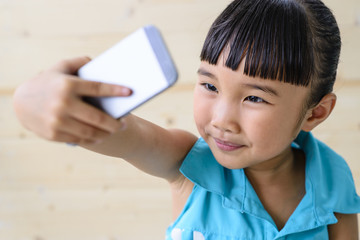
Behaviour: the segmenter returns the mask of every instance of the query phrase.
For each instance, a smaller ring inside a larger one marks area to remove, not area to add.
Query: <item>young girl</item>
[[[64,61],[20,86],[14,96],[14,105],[19,119],[28,128],[44,138],[56,141],[77,143],[93,151],[122,158],[144,171],[167,180],[170,184],[173,198],[173,211],[174,223],[169,226],[166,239],[180,240],[185,239],[205,240],[224,239],[232,240],[265,239],[358,239],[357,214],[360,210],[360,199],[356,192],[350,170],[344,160],[325,145],[313,137],[310,131],[327,118],[335,105],[336,97],[332,92],[341,46],[339,30],[331,11],[319,0],[235,0],[224,10],[211,27],[203,47],[194,98],[194,117],[201,138],[197,139],[193,134],[180,130],[166,130],[131,114],[118,121],[81,101],[81,96],[128,96],[132,92],[124,87],[84,81],[75,76],[77,69],[90,60],[82,58]]]

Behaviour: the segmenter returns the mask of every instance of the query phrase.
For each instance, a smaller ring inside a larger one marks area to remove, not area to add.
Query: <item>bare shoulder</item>
[[[192,191],[194,184],[181,173],[179,169],[183,161],[187,154],[191,149],[197,140],[198,138],[190,133],[178,129],[174,129],[169,131],[173,134],[179,142],[179,146],[181,146],[185,148],[186,155],[182,157],[182,161],[179,161],[180,165],[178,167],[177,171],[178,175],[169,182],[171,190],[172,197],[173,217],[174,221],[180,214],[186,203],[188,198]]]
[[[338,223],[331,225],[328,226],[329,235],[329,239],[332,240],[358,240],[359,238],[358,223],[358,218],[357,214],[347,214],[335,213],[336,218],[338,219]]]
[[[183,175],[181,174],[177,180],[173,182],[170,183],[172,199],[172,208],[173,220],[175,221],[176,219],[181,213],[193,189],[194,185],[194,183],[193,183]]]
[[[170,129],[168,130],[170,134],[171,135],[172,135],[175,140],[176,138],[176,142],[181,145],[185,147],[188,150],[190,150],[197,140],[198,138],[193,134],[187,131],[180,129]]]
[[[185,158],[198,139],[195,135],[189,132],[179,129],[170,129],[168,130],[169,136],[168,141],[166,144],[168,147],[173,149],[173,154],[171,155],[175,157],[176,158],[172,160],[177,164],[172,165],[174,166],[173,172],[176,173],[172,176],[174,177],[166,178],[171,185],[175,185],[175,187],[179,181],[180,183],[183,176],[180,172],[179,170],[182,163]],[[169,158],[171,158],[170,155]]]

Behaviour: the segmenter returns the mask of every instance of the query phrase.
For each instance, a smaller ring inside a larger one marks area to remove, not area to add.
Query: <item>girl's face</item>
[[[200,134],[208,144],[218,162],[225,167],[232,169],[236,169],[249,167],[266,168],[279,164],[291,156],[291,143],[299,132],[304,121],[304,104],[309,93],[309,88],[302,87],[276,81],[250,77],[243,74],[243,63],[239,66],[238,70],[234,71],[224,66],[220,59],[218,65],[211,65],[205,61],[201,63],[198,73],[198,82],[195,88],[194,103],[194,115],[196,124]]]

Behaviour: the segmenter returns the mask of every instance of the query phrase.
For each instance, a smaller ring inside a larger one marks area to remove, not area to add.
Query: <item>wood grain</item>
[[[160,28],[177,65],[181,76],[177,85],[136,111],[139,115],[165,127],[179,127],[197,133],[192,117],[192,91],[196,76],[202,42],[211,23],[229,1],[207,0],[64,0],[0,0],[0,240],[96,240],[145,239],[163,239],[166,227],[171,221],[170,196],[168,186],[164,181],[144,174],[121,160],[103,156],[78,148],[44,141],[22,127],[17,121],[12,108],[12,94],[17,85],[61,59],[82,55],[94,57],[140,26],[151,23]],[[339,1],[326,0],[337,17],[342,31],[343,49],[339,71],[339,81],[336,85],[335,91],[338,96],[338,103],[331,117],[315,130],[314,134],[344,156],[352,170],[358,193],[360,188],[360,93],[360,76],[358,58],[360,51],[360,2],[356,0]]]

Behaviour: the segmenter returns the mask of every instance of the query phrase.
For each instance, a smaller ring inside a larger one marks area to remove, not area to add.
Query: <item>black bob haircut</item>
[[[340,33],[335,18],[329,9],[319,0],[235,0],[222,12],[212,25],[206,38],[200,56],[201,60],[217,65],[221,53],[227,54],[225,65],[233,70],[237,69],[240,63],[245,59],[244,74],[249,76],[275,80],[301,86],[311,86],[312,91],[308,100],[309,107],[314,106],[328,93],[332,92],[335,81],[341,46]]]

